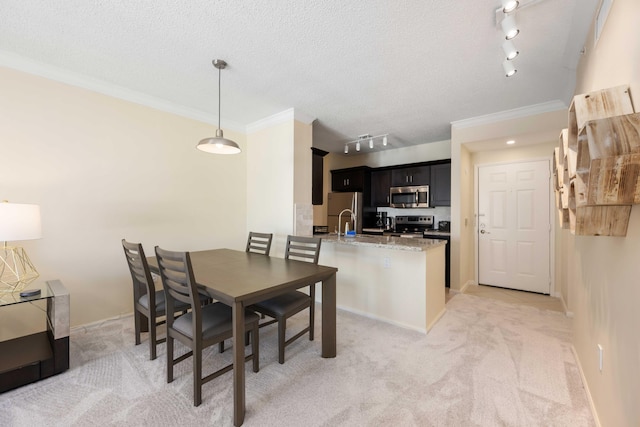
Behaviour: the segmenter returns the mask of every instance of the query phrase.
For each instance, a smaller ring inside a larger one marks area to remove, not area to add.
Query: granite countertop
[[[448,231],[431,230],[423,232],[426,234],[433,235],[449,236],[452,234]]]
[[[446,240],[441,240],[417,238],[410,238],[387,236],[359,235],[352,237],[339,236],[336,234],[327,234],[321,236],[324,243],[329,243],[354,246],[377,247],[388,249],[411,251],[417,252],[424,251],[446,244]]]

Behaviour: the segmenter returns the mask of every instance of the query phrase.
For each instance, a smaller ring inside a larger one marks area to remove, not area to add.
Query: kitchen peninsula
[[[322,236],[322,247],[319,264],[338,267],[337,306],[348,311],[426,333],[445,312],[445,241],[430,239],[383,236],[363,236],[347,237],[331,234]]]

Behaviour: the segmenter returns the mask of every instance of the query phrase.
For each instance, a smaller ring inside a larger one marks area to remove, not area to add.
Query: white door
[[[488,285],[529,291],[546,294],[550,294],[550,214],[549,209],[550,187],[550,164],[548,160],[534,161],[499,165],[479,166],[478,171],[478,247],[479,283]]]

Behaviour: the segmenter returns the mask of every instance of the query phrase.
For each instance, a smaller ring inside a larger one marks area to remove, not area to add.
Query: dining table
[[[243,343],[244,331],[244,310],[250,305],[273,297],[285,292],[301,288],[321,281],[321,358],[336,358],[336,278],[337,268],[300,261],[229,249],[214,249],[189,252],[195,279],[198,285],[204,287],[212,298],[232,307],[233,349],[233,396],[234,408],[233,421],[235,426],[241,426],[244,421],[246,405],[245,398],[245,361],[244,346],[234,343]],[[148,257],[148,263],[151,271],[159,274],[156,257]]]

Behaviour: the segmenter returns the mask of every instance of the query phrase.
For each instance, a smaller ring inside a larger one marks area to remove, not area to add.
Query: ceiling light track
[[[382,146],[386,147],[388,143],[388,134],[383,134],[372,136],[369,134],[363,134],[358,136],[358,138],[354,140],[346,142],[344,148],[344,153],[347,154],[349,153],[349,144],[355,144],[355,148],[358,153],[361,150],[362,144],[368,144],[370,150],[374,148],[374,140],[381,138],[382,140]]]
[[[513,61],[520,53],[514,44],[512,40],[519,35],[520,31],[515,18],[515,13],[517,9],[521,8],[521,1],[517,0],[501,0],[501,7],[496,10],[496,21],[504,35],[504,40],[502,44],[502,48],[505,56],[502,64],[505,77],[513,77],[517,72]]]

